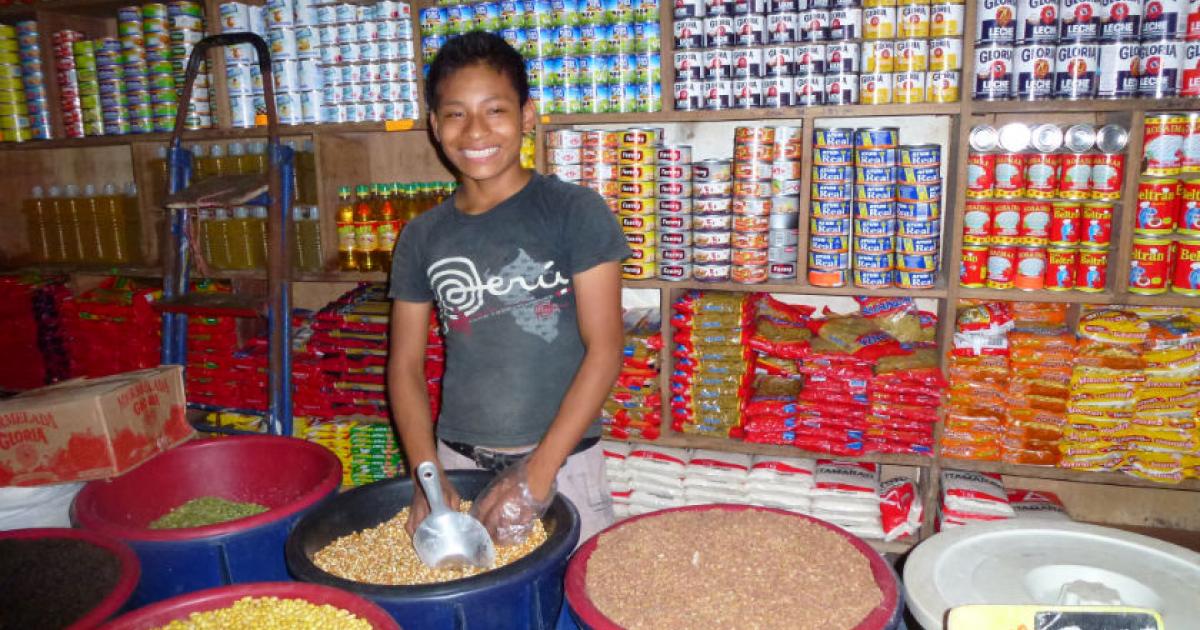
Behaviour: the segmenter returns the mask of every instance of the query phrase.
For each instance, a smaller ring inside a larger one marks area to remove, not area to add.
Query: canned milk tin
[[[761,15],[741,15],[733,18],[733,24],[735,44],[741,46],[758,46],[765,43],[765,17]]]
[[[701,53],[696,51],[679,51],[674,53],[673,60],[675,71],[676,81],[695,80],[703,79],[705,67]]]
[[[1143,0],[1100,0],[1100,16],[1099,39],[1103,41],[1126,41],[1135,40],[1140,37],[1143,8]]]
[[[862,46],[862,56],[865,73],[890,73],[895,71],[895,42],[891,40],[865,41]]]
[[[865,73],[860,76],[860,104],[890,104],[893,100],[894,75],[890,73]]]
[[[761,77],[764,73],[763,49],[758,47],[732,49],[730,61],[731,73],[734,78],[748,79]]]
[[[1182,37],[1186,32],[1190,13],[1187,0],[1146,0],[1143,15],[1140,36],[1143,41]],[[1192,2],[1190,6],[1194,7],[1196,3]]]
[[[706,81],[712,81],[730,78],[732,69],[732,62],[733,54],[731,50],[722,48],[713,48],[705,50],[701,54],[701,59],[704,70],[703,77]]]
[[[1075,42],[1095,42],[1099,35],[1100,13],[1098,0],[1060,0],[1060,42],[1065,44]]]
[[[766,39],[769,44],[789,44],[797,41],[798,31],[798,14],[789,12],[785,13],[771,13],[766,16]]]
[[[799,38],[800,41],[823,41],[828,39],[829,33],[830,12],[825,10],[811,9],[799,13],[797,17]]]
[[[894,65],[897,72],[925,72],[929,66],[929,41],[921,39],[897,40],[895,47]]]
[[[867,40],[886,40],[895,39],[897,32],[897,10],[895,6],[876,6],[863,9],[863,38]]]
[[[837,8],[831,10],[829,24],[829,40],[847,40],[856,39],[862,35],[862,9],[855,7]]]
[[[1064,44],[1057,47],[1055,67],[1055,97],[1070,100],[1088,99],[1095,96],[1097,89],[1097,72],[1099,65],[1099,46],[1094,44]]]
[[[1055,47],[1051,45],[1039,44],[1025,44],[1017,47],[1015,54],[1015,68],[1016,80],[1015,95],[1020,100],[1043,100],[1053,97],[1054,81]]]
[[[1197,28],[1194,40],[1186,42],[1181,67],[1179,86],[1179,95],[1185,97],[1200,97],[1200,13],[1198,13],[1195,21]]]
[[[961,39],[954,38],[932,39],[928,47],[928,63],[930,71],[943,71],[960,70],[962,65],[963,44]]]
[[[791,77],[794,66],[794,59],[793,48],[789,45],[781,46],[769,46],[763,49],[763,77]]]
[[[859,75],[854,73],[838,73],[825,76],[826,103],[831,105],[842,104],[857,104],[859,100]]]
[[[933,103],[952,103],[960,100],[960,73],[955,71],[928,72],[927,83],[927,92],[926,101]]]
[[[799,44],[792,50],[792,64],[793,72],[798,75],[825,74],[827,65],[826,58],[827,44]]]
[[[898,7],[897,18],[897,38],[928,38],[930,34],[930,7],[926,5],[912,3],[914,4],[903,4]]]
[[[1141,46],[1136,42],[1118,41],[1102,43],[1100,49],[1099,66],[1097,84],[1097,98],[1129,98],[1137,95],[1138,90]]]
[[[962,39],[965,15],[965,4],[949,2],[945,3],[936,2],[930,6],[930,36],[936,38],[947,37]]]
[[[825,45],[825,64],[826,72],[833,73],[856,73],[862,70],[860,62],[860,45],[856,42],[835,42]]]
[[[1139,68],[1139,80],[1138,95],[1142,97],[1155,98],[1167,98],[1179,95],[1179,84],[1185,44],[1181,41],[1161,40],[1142,43]]]
[[[974,84],[973,96],[975,100],[991,101],[1006,100],[1011,97],[1012,87],[1013,47],[1006,44],[993,43],[978,45],[975,51]]]
[[[1018,0],[1016,15],[1018,32],[1015,39],[1020,42],[1031,43],[1057,43],[1059,35],[1059,19],[1058,8],[1059,0]]]
[[[732,86],[730,80],[724,79],[723,80],[705,81],[701,83],[703,108],[710,110],[725,110],[731,108],[732,90]]]
[[[1017,0],[978,0],[976,15],[976,42],[981,43],[993,43],[1012,44],[1016,38],[1016,26]]]

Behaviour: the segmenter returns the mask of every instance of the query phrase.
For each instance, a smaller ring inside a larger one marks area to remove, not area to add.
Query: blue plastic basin
[[[267,435],[193,441],[161,454],[117,479],[89,482],[74,500],[71,519],[76,525],[121,540],[132,548],[141,561],[142,577],[129,603],[136,607],[197,590],[237,583],[290,580],[283,549],[294,523],[337,491],[341,480],[341,464],[333,454],[321,446],[298,439]],[[260,503],[271,509],[263,514],[204,527],[164,530],[148,529],[149,523],[192,498],[216,496],[235,501]]]
[[[502,568],[472,577],[440,584],[409,586],[373,585],[342,579],[325,572],[312,563],[311,556],[338,537],[381,524],[410,503],[413,487],[409,477],[373,483],[344,493],[309,513],[297,525],[286,543],[288,565],[297,579],[336,587],[370,599],[390,613],[402,627],[471,630],[496,628],[556,629],[563,600],[563,577],[569,557],[578,541],[580,528],[578,512],[561,494],[555,499],[543,520],[548,534],[548,540],[527,556]],[[492,476],[484,471],[447,471],[447,475],[463,499],[475,498]]]

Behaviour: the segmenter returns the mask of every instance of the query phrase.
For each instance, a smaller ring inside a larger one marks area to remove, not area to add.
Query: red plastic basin
[[[576,552],[568,564],[565,581],[566,600],[570,609],[586,627],[598,630],[622,630],[620,626],[603,614],[592,602],[586,592],[587,563],[596,548],[599,536],[639,520],[674,512],[699,511],[740,511],[749,509],[764,510],[811,522],[837,533],[869,560],[873,576],[883,596],[883,601],[852,630],[878,630],[896,627],[900,610],[898,580],[893,570],[877,552],[857,537],[830,523],[805,515],[772,508],[727,504],[715,504],[670,508],[632,517],[613,525],[589,539]]]
[[[230,534],[280,520],[306,510],[336,490],[341,483],[341,465],[336,456],[322,446],[299,439],[273,436],[247,436],[193,441],[159,455],[137,468],[115,479],[88,483],[76,498],[72,513],[78,525],[119,539],[133,541],[176,541]],[[150,523],[186,501],[205,496],[217,496],[234,501],[257,503],[271,508],[262,514],[203,527],[161,530],[148,529]]]
[[[67,539],[80,540],[104,549],[113,554],[119,562],[119,578],[112,591],[91,610],[69,627],[68,630],[83,630],[92,628],[115,614],[129,599],[140,578],[140,568],[138,558],[128,546],[107,536],[85,530],[66,528],[32,528],[0,532],[0,539],[24,539],[28,540]]]
[[[168,599],[125,614],[101,626],[99,630],[148,630],[161,627],[173,621],[185,619],[193,612],[203,612],[230,606],[243,597],[273,597],[304,600],[315,605],[327,604],[345,610],[366,621],[378,630],[399,630],[400,626],[383,610],[368,600],[336,588],[314,584],[295,582],[264,582],[220,587],[193,592]]]

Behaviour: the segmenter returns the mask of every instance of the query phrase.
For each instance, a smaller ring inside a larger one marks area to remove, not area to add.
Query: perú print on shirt
[[[536,261],[522,249],[518,249],[515,259],[494,273],[485,269],[481,274],[473,260],[464,256],[445,257],[428,266],[427,274],[437,302],[444,331],[469,334],[473,324],[491,317],[511,315],[520,329],[549,343],[557,339],[560,304],[571,292],[571,281],[555,268],[555,261]]]

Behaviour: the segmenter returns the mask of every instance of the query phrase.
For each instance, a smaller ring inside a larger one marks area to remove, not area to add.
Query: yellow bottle
[[[252,248],[257,246],[252,237],[251,219],[247,207],[240,206],[233,209],[232,219],[227,220],[227,236],[229,251],[229,267],[235,269],[247,269],[252,268],[253,259]]]
[[[133,181],[126,184],[124,195],[119,199],[125,232],[125,250],[128,264],[137,264],[143,262],[142,247],[142,232],[140,207],[137,186]],[[114,198],[116,193],[114,189]]]
[[[226,158],[231,173],[242,174],[247,173],[246,169],[250,164],[242,144],[235,142],[228,145],[228,155]]]
[[[232,268],[230,253],[229,225],[230,221],[227,209],[217,208],[212,211],[212,216],[206,223],[207,227],[205,231],[210,258],[208,264],[217,269],[227,269]]]
[[[30,260],[35,263],[43,263],[50,262],[52,258],[50,236],[48,231],[50,227],[49,216],[49,205],[44,198],[44,193],[41,186],[35,186],[32,190],[30,196],[23,201],[23,212],[26,224],[26,231],[30,254]]]
[[[315,155],[313,143],[310,139],[304,143],[302,151],[296,152],[297,195],[301,204],[310,205],[318,203]]]
[[[305,262],[302,268],[306,271],[321,271],[324,266],[323,252],[321,247],[319,210],[317,205],[307,206],[307,213],[303,220],[299,221],[298,236],[301,252],[301,259]]]
[[[305,216],[305,207],[297,205],[293,209],[291,227],[289,233],[292,256],[292,269],[307,270],[305,255],[300,228]]]
[[[105,183],[101,193],[94,201],[96,226],[96,236],[99,243],[99,248],[102,253],[101,261],[107,264],[128,264],[129,260],[127,240],[127,228],[125,221],[122,198],[117,195],[115,184]]]
[[[384,197],[377,219],[377,241],[375,255],[375,264],[378,269],[390,269],[393,249],[394,249],[399,231],[399,223],[398,216],[392,204],[391,197]]]
[[[265,143],[260,142],[251,143],[247,157],[248,167],[244,167],[244,172],[251,173],[266,173],[268,169],[268,162]]]
[[[361,185],[357,188],[358,199],[355,205],[354,216],[354,224],[356,240],[355,251],[355,258],[358,271],[373,271],[377,269],[375,254],[377,247],[377,224],[374,219],[375,211],[372,206],[369,186]]]
[[[103,247],[100,227],[97,216],[98,212],[96,190],[94,184],[86,184],[82,194],[77,203],[77,210],[79,218],[79,230],[83,252],[83,262],[90,264],[101,264],[106,262],[107,252]]]
[[[232,161],[226,156],[224,147],[220,145],[213,145],[209,150],[209,156],[207,159],[207,165],[205,169],[209,177],[215,177],[232,174],[236,172],[231,168],[231,164],[236,164],[236,160]]]
[[[339,269],[346,271],[352,271],[358,269],[355,254],[357,248],[354,221],[354,205],[349,186],[339,187],[339,203],[336,220],[338,240],[338,249]]]
[[[251,267],[258,269],[265,269],[268,253],[267,229],[268,209],[264,206],[251,207],[252,215],[249,225],[248,238],[248,246],[251,257]]]
[[[194,145],[191,150],[192,154],[192,162],[190,183],[195,183],[212,176],[208,169],[211,167],[211,161],[206,155],[206,151],[204,145]]]
[[[61,203],[63,209],[60,213],[64,218],[64,238],[67,256],[67,261],[77,263],[85,261],[85,253],[81,225],[81,211],[78,187],[73,184],[68,184]]]
[[[48,236],[50,240],[50,262],[62,263],[70,260],[67,248],[67,205],[58,186],[50,186],[47,202],[48,206]]]
[[[161,145],[157,150],[157,157],[150,161],[150,188],[151,198],[156,207],[160,207],[162,202],[166,195],[169,185],[169,172],[167,160],[167,147]]]
[[[204,260],[210,268],[216,268],[217,266],[211,247],[212,242],[210,237],[212,231],[213,215],[211,210],[207,209],[197,209],[195,213],[197,246]]]

